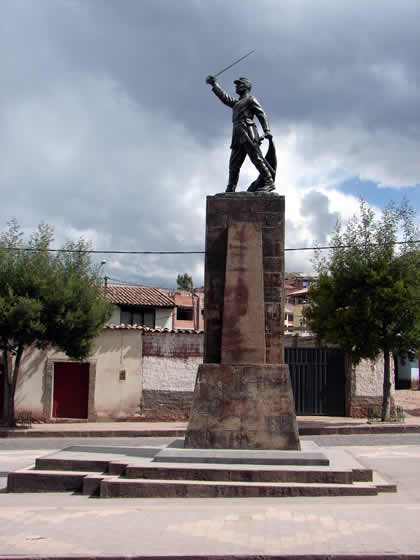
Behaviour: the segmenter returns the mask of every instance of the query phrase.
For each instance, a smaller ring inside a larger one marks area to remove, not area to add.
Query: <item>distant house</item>
[[[166,291],[155,288],[145,286],[127,285],[107,285],[105,289],[107,298],[116,306],[114,312],[108,323],[111,325],[136,325],[152,328],[173,329],[174,313],[176,305],[174,299],[170,297]]]
[[[293,310],[289,307],[285,307],[284,312],[284,319],[285,333],[293,332],[294,328],[294,314]]]
[[[202,330],[204,327],[204,288],[198,288],[191,292],[185,290],[167,291],[169,297],[174,300],[176,307],[173,324],[173,328],[178,329],[187,329]]]
[[[302,289],[296,290],[291,292],[286,295],[286,302],[287,308],[289,312],[289,318],[291,318],[288,323],[288,331],[299,331],[305,330],[305,321],[303,315],[303,311],[304,307],[307,302],[308,287]]]
[[[298,272],[285,272],[285,290],[287,295],[290,292],[306,288],[309,286],[310,282],[316,279],[316,276],[308,275]]]

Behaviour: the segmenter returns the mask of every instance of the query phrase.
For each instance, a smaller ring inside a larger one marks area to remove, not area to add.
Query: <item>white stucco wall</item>
[[[139,410],[142,389],[141,384],[142,331],[121,329],[115,330],[106,329],[97,341],[96,348],[93,358],[97,360],[96,369],[96,377],[94,401],[95,405],[95,414],[98,421],[104,418],[124,418],[135,415]],[[125,371],[125,380],[120,380],[120,371]]]
[[[166,391],[193,391],[199,363],[202,363],[202,358],[191,358],[179,359],[151,356],[145,356],[143,359],[143,390]]]
[[[90,411],[92,419],[124,418],[136,415],[139,410],[142,389],[141,382],[142,331],[121,329],[105,329],[95,342],[95,348],[92,356],[85,361],[95,364],[96,376],[95,382],[92,386],[93,393],[88,396],[93,403],[93,410]],[[21,375],[16,390],[16,410],[30,410],[35,417],[48,417],[51,412],[51,390],[48,386],[46,370],[48,362],[68,360],[65,354],[52,349],[41,351],[34,349],[29,349],[24,355],[22,363]],[[125,373],[125,380],[120,380],[120,373],[123,369]]]
[[[198,366],[202,361],[203,336],[189,333],[145,333],[143,341],[143,391],[166,391],[193,392]]]
[[[113,312],[111,317],[108,322],[109,325],[119,325],[121,322],[120,318],[120,314],[121,312],[119,307],[118,306],[114,306]]]
[[[19,377],[16,388],[15,399],[15,407],[16,411],[24,410],[31,411],[34,417],[42,418],[44,415],[44,406],[45,388],[44,377],[48,356],[48,350],[40,350],[28,348],[24,351],[22,359]]]
[[[170,308],[168,309],[155,309],[155,328],[164,328],[173,329],[173,316],[174,310]]]
[[[375,360],[362,360],[357,366],[353,366],[352,377],[352,392],[353,396],[382,396],[383,392],[384,358],[382,354]],[[394,391],[394,374],[393,361],[391,358],[391,369],[392,391]]]

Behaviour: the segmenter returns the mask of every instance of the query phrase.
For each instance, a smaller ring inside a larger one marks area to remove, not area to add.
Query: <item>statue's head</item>
[[[245,90],[250,91],[252,87],[252,84],[250,80],[245,77],[240,77],[240,78],[234,81],[234,83],[236,86],[236,92],[239,94]]]

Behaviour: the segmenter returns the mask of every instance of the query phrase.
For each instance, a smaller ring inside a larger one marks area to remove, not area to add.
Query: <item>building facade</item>
[[[97,339],[92,356],[83,363],[75,362],[62,353],[51,349],[44,350],[28,349],[24,354],[16,394],[16,413],[30,412],[34,418],[43,421],[60,421],[74,419],[89,421],[128,420],[186,420],[189,414],[198,366],[203,360],[203,332],[190,330],[152,329],[144,326],[108,325]],[[339,353],[318,348],[313,337],[290,335],[285,337],[285,355],[291,374],[297,412],[302,415],[367,416],[368,408],[380,405],[382,396],[383,361],[363,361],[355,367]]]

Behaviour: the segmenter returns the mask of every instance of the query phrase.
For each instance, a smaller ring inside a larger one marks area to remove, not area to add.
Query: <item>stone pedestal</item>
[[[299,449],[294,405],[288,366],[284,364],[203,364],[199,366],[193,405],[185,440],[185,447],[196,448],[250,449]]]
[[[204,364],[199,367],[192,410],[186,434],[185,447],[198,448],[254,449],[300,449],[293,398],[288,368],[284,363],[283,339],[284,320],[284,198],[276,194],[233,193],[207,197],[205,284],[205,319]]]

